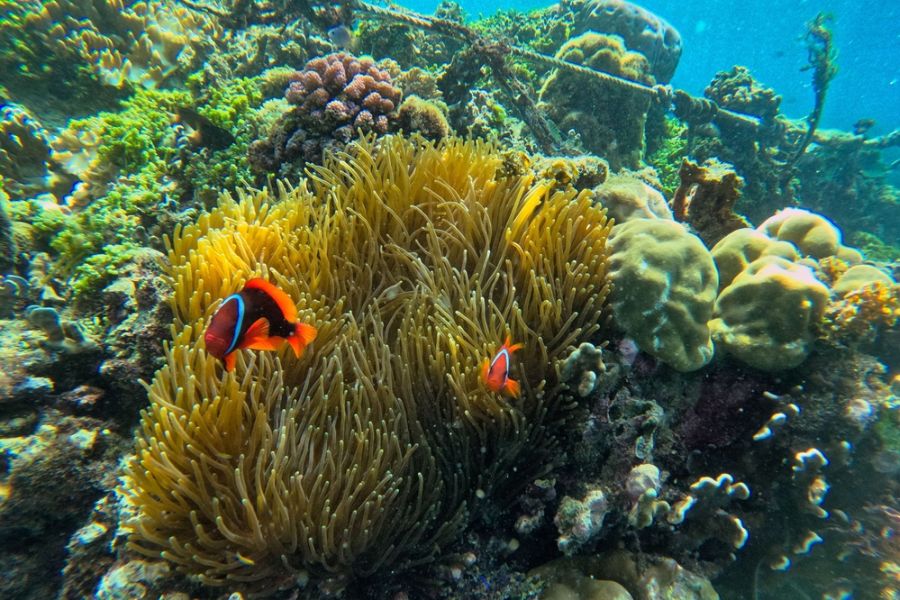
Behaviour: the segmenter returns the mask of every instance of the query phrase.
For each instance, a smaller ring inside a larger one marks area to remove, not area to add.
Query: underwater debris
[[[792,169],[812,141],[821,118],[828,89],[830,83],[837,74],[836,58],[837,53],[833,46],[832,33],[829,25],[832,19],[831,14],[819,13],[813,20],[807,23],[807,29],[805,37],[808,53],[808,63],[804,70],[811,69],[813,73],[812,85],[814,93],[814,105],[813,109],[806,119],[807,123],[807,130],[794,155],[784,166],[782,178],[786,181],[792,176]]]

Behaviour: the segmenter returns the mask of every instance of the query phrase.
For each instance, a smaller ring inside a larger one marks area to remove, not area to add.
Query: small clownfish
[[[483,381],[491,391],[496,392],[504,391],[517,398],[520,393],[520,386],[518,382],[509,378],[509,372],[511,361],[511,353],[523,348],[523,344],[511,344],[511,339],[508,335],[504,343],[492,359],[485,359],[482,364],[481,377]]]
[[[257,278],[249,280],[241,291],[226,298],[214,314],[204,336],[207,351],[215,357],[224,360],[227,372],[234,369],[237,349],[276,350],[284,340],[291,346],[298,359],[306,346],[316,338],[317,331],[313,326],[297,321],[297,308],[287,294],[264,279]]]

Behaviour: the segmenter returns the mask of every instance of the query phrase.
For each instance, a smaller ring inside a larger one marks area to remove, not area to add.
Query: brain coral
[[[761,370],[773,371],[795,367],[806,359],[813,336],[814,328],[822,319],[829,297],[829,289],[816,279],[811,269],[777,256],[762,256],[748,265],[720,294],[715,304],[715,318],[709,323],[716,344],[748,365]]]
[[[636,218],[656,218],[672,220],[672,213],[662,193],[647,184],[636,177],[624,174],[613,174],[600,185],[594,188],[595,199],[607,208],[609,215],[618,225]]]
[[[828,219],[820,215],[803,209],[791,208],[785,208],[764,221],[757,229],[774,239],[786,241],[793,243],[802,255],[820,259],[831,256],[838,256],[843,258],[840,230]]]
[[[346,53],[337,53],[310,60],[301,71],[294,72],[284,96],[295,107],[285,115],[268,139],[255,142],[250,149],[251,162],[258,170],[274,172],[283,164],[297,160],[319,162],[324,149],[335,144],[347,144],[361,132],[387,133],[396,118],[403,93],[393,84],[389,72],[379,67],[371,57],[357,58]]]
[[[718,277],[712,257],[701,241],[676,222],[662,219],[634,219],[614,228],[610,241],[610,274],[614,287],[610,299],[616,321],[637,343],[640,348],[679,371],[694,371],[709,362],[714,352],[707,323],[712,315],[718,284]]]
[[[720,290],[730,284],[738,274],[744,270],[750,263],[763,256],[778,256],[793,262],[799,260],[800,256],[795,246],[791,243],[773,239],[754,229],[748,228],[742,228],[734,231],[723,238],[712,248],[711,252],[716,264],[719,274],[719,284]]]
[[[150,407],[143,413],[136,456],[128,464],[124,490],[137,515],[130,523],[132,548],[169,561],[206,582],[267,592],[295,584],[302,573],[344,582],[387,566],[426,559],[440,551],[465,526],[478,489],[486,495],[527,482],[572,398],[559,383],[559,368],[569,352],[597,333],[607,292],[607,218],[586,192],[560,191],[530,175],[499,178],[503,156],[489,144],[448,139],[438,145],[390,137],[356,142],[329,158],[296,188],[221,198],[220,206],[173,235],[170,253],[176,319],[166,361],[150,387]],[[235,372],[227,373],[203,348],[203,331],[219,302],[253,276],[269,277],[297,302],[301,318],[319,328],[319,336],[300,360],[286,352],[241,351]],[[490,392],[479,378],[480,363],[498,349],[507,333],[526,348],[515,355],[514,375],[523,385],[518,400]]]
[[[540,101],[563,132],[573,129],[580,134],[584,147],[608,160],[611,168],[618,171],[622,166],[638,169],[643,150],[644,126],[650,101],[647,96],[593,81],[586,83],[583,76],[556,69],[550,74],[540,92]],[[558,58],[607,72],[647,84],[655,83],[646,58],[639,53],[627,51],[620,37],[587,32],[566,42],[557,53]]]
[[[579,12],[575,15],[573,29],[577,34],[589,30],[597,32],[615,34],[622,37],[628,49],[643,54],[650,62],[654,76],[659,83],[666,83],[670,81],[679,61],[682,50],[682,43],[680,35],[667,21],[635,4],[621,0],[589,0],[581,4]],[[569,2],[562,5],[569,4],[577,8],[580,2]]]

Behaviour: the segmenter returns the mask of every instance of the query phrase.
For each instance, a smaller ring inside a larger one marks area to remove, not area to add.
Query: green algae
[[[687,127],[676,119],[668,116],[663,119],[661,137],[656,140],[650,153],[645,160],[656,169],[666,197],[671,198],[680,183],[679,171],[682,163],[682,159],[687,156]]]
[[[98,139],[95,163],[102,165],[102,179],[86,182],[102,194],[82,209],[70,213],[54,209],[39,201],[17,202],[11,216],[13,220],[30,224],[34,244],[37,248],[52,249],[56,255],[55,274],[69,279],[75,300],[97,293],[145,246],[161,247],[162,232],[171,229],[171,220],[178,218],[170,208],[193,203],[210,204],[222,190],[250,184],[253,180],[247,160],[247,148],[256,134],[254,116],[263,98],[259,78],[237,78],[203,89],[196,78],[193,91],[140,89],[121,103],[121,110],[69,121],[69,129],[78,132],[92,132]],[[235,143],[221,151],[192,147],[186,142],[179,142],[174,116],[179,107],[193,107],[217,126],[235,133]]]

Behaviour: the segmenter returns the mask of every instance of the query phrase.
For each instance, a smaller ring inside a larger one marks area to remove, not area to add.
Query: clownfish
[[[509,378],[509,372],[512,353],[522,348],[523,344],[511,344],[511,339],[508,335],[504,343],[491,360],[486,358],[482,364],[481,373],[482,380],[492,392],[498,392],[504,391],[517,398],[520,392],[519,382]]]
[[[317,331],[313,326],[297,321],[297,308],[286,293],[264,279],[257,278],[249,280],[240,292],[227,297],[213,315],[204,337],[207,351],[215,357],[223,360],[227,371],[234,370],[237,349],[275,350],[285,341],[291,346],[298,359],[306,346],[316,338]]]

